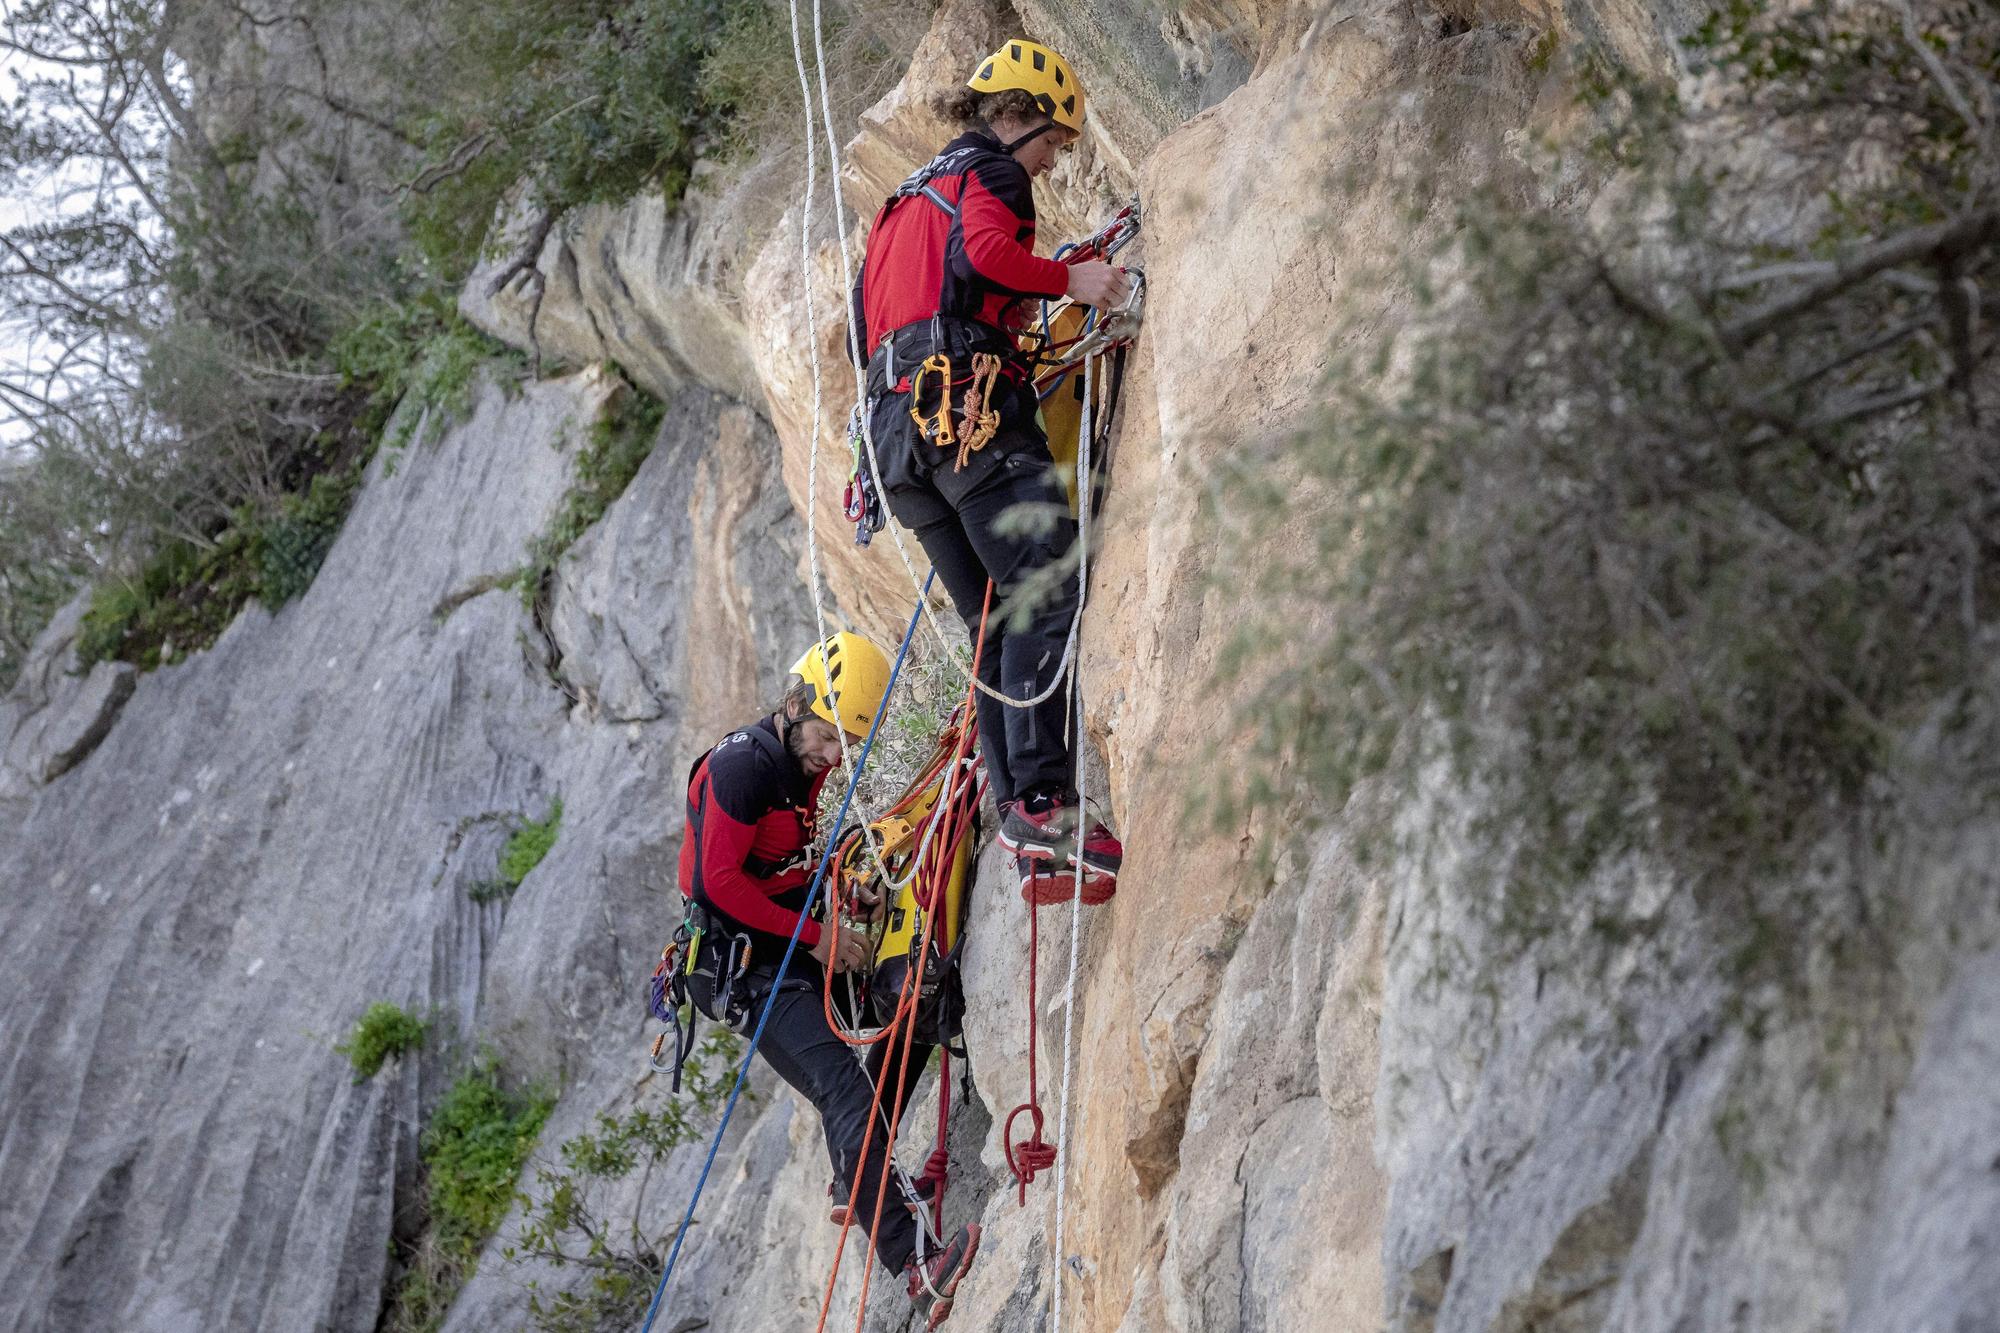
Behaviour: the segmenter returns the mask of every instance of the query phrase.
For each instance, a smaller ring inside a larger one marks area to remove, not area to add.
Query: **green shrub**
[[[515,1184],[555,1100],[537,1090],[518,1095],[502,1089],[496,1067],[482,1063],[455,1081],[426,1124],[420,1143],[424,1229],[383,1325],[392,1333],[426,1333],[439,1327],[459,1289],[476,1264],[479,1249],[498,1228],[516,1197]]]
[[[305,493],[289,495],[281,501],[278,514],[262,527],[258,544],[260,584],[258,596],[271,611],[307,591],[345,521],[361,479],[358,468],[337,474],[323,473],[313,479]]]
[[[544,858],[557,840],[563,815],[563,802],[557,797],[541,821],[524,820],[511,832],[498,857],[497,875],[494,879],[479,881],[470,891],[470,897],[481,902],[512,894]]]
[[[1997,711],[1984,683],[2000,578],[2000,482],[1971,392],[1994,381],[1978,347],[1919,335],[1952,321],[1949,284],[1876,279],[1820,291],[1810,277],[1926,220],[1977,215],[1968,164],[1979,150],[1945,91],[1891,19],[1814,7],[1773,17],[1749,5],[1702,41],[1743,83],[1721,86],[1698,120],[1660,89],[1623,83],[1600,90],[1604,156],[1621,183],[1590,216],[1532,202],[1560,192],[1513,180],[1457,210],[1446,242],[1402,275],[1405,304],[1359,313],[1334,342],[1323,413],[1281,447],[1234,470],[1216,489],[1264,571],[1238,587],[1251,611],[1224,664],[1249,684],[1253,759],[1230,793],[1239,800],[1338,808],[1365,778],[1384,784],[1371,829],[1415,852],[1459,836],[1413,818],[1444,778],[1472,787],[1487,813],[1471,833],[1503,924],[1536,935],[1570,919],[1577,885],[1634,855],[1661,858],[1702,894],[1719,929],[1743,933],[1775,909],[1756,886],[1794,881],[1801,854],[1829,834],[1880,834],[1882,813],[1911,818],[1912,734],[1938,724],[1927,782],[1980,801],[2000,790],[1990,763]],[[1698,145],[1786,134],[1787,191],[1819,193],[1827,228],[1784,245],[1737,227],[1765,187],[1738,162],[1707,165]],[[1985,290],[2000,284],[2000,257],[1991,234],[1980,244],[1911,255],[1910,265]],[[1992,34],[1954,48],[1962,79],[1996,64]],[[1843,168],[1863,143],[1885,167],[1864,183]],[[1793,942],[1804,934],[1789,920],[1765,933]]]
[[[684,1094],[651,1111],[640,1109],[623,1116],[599,1114],[596,1131],[567,1139],[559,1149],[560,1165],[537,1166],[534,1187],[526,1198],[519,1242],[505,1252],[510,1261],[534,1261],[560,1268],[578,1266],[590,1275],[580,1289],[548,1291],[536,1280],[528,1282],[530,1325],[543,1333],[593,1333],[594,1329],[630,1327],[643,1312],[663,1266],[665,1236],[646,1230],[644,1201],[664,1162],[676,1147],[705,1138],[733,1085],[743,1045],[733,1034],[718,1031],[705,1040],[684,1069]],[[613,1217],[608,1207],[615,1184],[626,1180],[639,1173],[637,1190]]]
[[[122,659],[149,671],[170,658],[205,649],[226,629],[242,606],[259,593],[261,532],[247,508],[204,549],[178,539],[160,547],[133,578],[112,578],[98,585],[86,614],[77,649],[80,663],[87,666],[101,660]]]
[[[517,576],[525,604],[532,610],[547,577],[565,552],[597,521],[624,490],[649,455],[657,438],[666,405],[636,388],[619,394],[605,414],[594,424],[578,457],[573,480],[548,528],[529,544],[527,564]]]
[[[491,1068],[480,1068],[456,1081],[425,1128],[421,1151],[429,1177],[427,1196],[433,1226],[447,1247],[469,1257],[496,1229],[515,1199],[514,1183],[555,1100],[544,1094],[519,1097],[503,1093]]]
[[[411,126],[431,164],[409,193],[406,219],[412,239],[447,289],[455,286],[478,258],[499,204],[525,183],[528,205],[554,219],[587,204],[621,202],[650,192],[673,208],[686,189],[698,157],[738,156],[799,132],[800,116],[788,17],[771,0],[533,0],[497,7],[468,0],[446,0],[438,26],[456,35],[434,67],[425,70],[425,97],[436,110]],[[837,121],[844,121],[886,91],[928,20],[928,7],[891,6],[879,0],[830,0],[825,13],[828,66]]]
[[[415,128],[438,172],[410,195],[408,218],[417,245],[448,283],[468,271],[501,198],[519,182],[528,181],[537,202],[558,212],[596,201],[621,201],[653,188],[673,202],[683,190],[700,141],[720,124],[725,111],[704,97],[700,67],[734,5],[718,0],[531,0],[498,7],[467,0],[449,0],[439,20],[458,35],[430,76],[439,92],[435,112]]]
[[[378,1001],[369,1006],[347,1040],[337,1045],[334,1050],[347,1056],[356,1073],[356,1083],[363,1082],[374,1076],[388,1058],[422,1046],[427,1024],[393,1003]]]
[[[423,444],[433,441],[452,423],[463,419],[469,410],[478,370],[489,363],[500,362],[517,375],[526,364],[520,354],[461,320],[446,296],[431,294],[400,303],[378,305],[334,337],[330,351],[343,384],[368,390],[366,419],[379,435],[399,403],[404,408],[396,431],[382,442],[394,451],[417,441],[418,427],[423,427]]]
[[[86,666],[102,660],[125,660],[150,670],[171,656],[180,657],[210,647],[253,597],[274,611],[309,587],[341,528],[360,486],[359,465],[313,476],[303,491],[282,496],[270,513],[244,504],[205,549],[181,539],[160,546],[133,578],[107,578],[94,590],[77,645],[79,661]]]

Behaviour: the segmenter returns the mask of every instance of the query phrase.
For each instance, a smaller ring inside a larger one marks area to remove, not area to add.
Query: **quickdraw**
[[[843,494],[843,508],[846,518],[855,525],[855,542],[865,548],[886,523],[886,513],[879,488],[867,467],[864,455],[864,405],[858,402],[850,414],[848,429],[849,442],[854,456],[853,468]]]

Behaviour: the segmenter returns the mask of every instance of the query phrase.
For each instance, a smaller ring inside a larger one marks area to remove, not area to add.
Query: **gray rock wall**
[[[1213,462],[1283,432],[1310,401],[1349,274],[1392,262],[1412,241],[1399,167],[1417,153],[1436,168],[1439,213],[1522,135],[1562,126],[1569,104],[1528,59],[1535,31],[1588,34],[1636,65],[1666,62],[1678,6],[1084,6],[951,0],[850,149],[849,205],[864,211],[940,131],[921,103],[997,32],[1021,27],[1073,53],[1104,117],[1043,193],[1048,236],[1074,234],[1137,185],[1146,191],[1150,324],[1133,358],[1082,655],[1092,786],[1129,844],[1125,888],[1082,920],[1072,996],[1068,912],[1042,914],[1039,992],[1026,987],[1027,914],[993,853],[982,861],[965,964],[976,1089],[955,1112],[953,1221],[981,1219],[987,1239],[952,1328],[1048,1329],[1112,1333],[1361,1330],[1950,1330],[2000,1329],[2000,1125],[1994,1121],[2000,930],[1993,830],[1925,831],[1870,860],[1841,847],[1794,893],[1825,905],[1788,988],[1746,986],[1733,940],[1668,868],[1643,865],[1568,891],[1575,916],[1529,941],[1496,921],[1489,882],[1452,832],[1478,815],[1478,794],[1440,788],[1402,815],[1426,854],[1358,867],[1337,813],[1272,866],[1254,853],[1286,830],[1270,820],[1217,830],[1187,804],[1204,764],[1231,752],[1231,699],[1201,687],[1236,617],[1199,504]],[[651,201],[589,211],[549,242],[533,339],[528,289],[466,288],[467,316],[558,361],[616,356],[673,401],[657,448],[628,491],[558,566],[542,624],[496,582],[560,501],[578,435],[613,389],[594,371],[480,399],[472,420],[375,472],[313,591],[275,617],[250,609],[210,652],[143,678],[66,676],[64,619],[0,711],[0,976],[0,1328],[372,1328],[399,1217],[407,1223],[416,1129],[456,1062],[478,1045],[563,1091],[542,1147],[667,1094],[644,1069],[639,993],[670,923],[685,763],[766,700],[810,628],[801,513],[815,494],[833,615],[889,637],[910,598],[888,539],[857,553],[836,513],[845,468],[838,265],[828,231],[802,266],[795,211],[747,229],[724,181],[676,218]],[[732,1333],[812,1325],[836,1244],[815,1117],[764,1073],[725,1140],[661,1328]],[[1071,1025],[1068,1128],[1057,1166],[1019,1198],[1004,1170],[1001,1126],[1028,1092],[1028,1005],[1040,1015],[1039,1087],[1054,1139]],[[330,1046],[374,998],[433,1014],[435,1042],[358,1087]],[[520,1327],[524,1282],[576,1279],[504,1261],[518,1216],[489,1245],[446,1327]],[[562,838],[509,902],[472,904],[512,821],[562,796]],[[672,1229],[700,1165],[679,1153],[637,1207],[651,1234]],[[863,1329],[907,1326],[895,1275],[876,1275]],[[854,1322],[862,1265],[850,1244],[828,1327]],[[904,1151],[921,1160],[937,1092],[924,1089]],[[811,350],[825,357],[819,422],[812,422]]]
[[[0,1328],[371,1329],[381,1304],[397,1193],[410,1185],[420,1116],[475,1041],[495,1046],[521,1074],[584,1083],[600,1066],[626,1068],[638,1027],[635,995],[669,919],[684,745],[679,714],[637,708],[649,689],[681,698],[702,668],[690,605],[714,540],[732,539],[750,553],[702,576],[756,613],[726,623],[750,676],[709,693],[746,711],[782,669],[780,648],[808,636],[797,595],[739,583],[797,543],[765,448],[721,485],[738,507],[714,527],[699,525],[699,472],[685,465],[725,427],[754,436],[755,421],[700,392],[676,404],[657,448],[622,500],[561,566],[556,617],[632,647],[658,674],[607,690],[596,708],[572,703],[548,668],[550,652],[510,588],[458,597],[517,564],[564,494],[579,441],[616,386],[596,370],[509,393],[482,388],[470,419],[429,444],[382,456],[310,593],[275,616],[250,608],[209,652],[144,676],[105,741],[72,771],[10,805],[0,829],[0,964],[11,979],[0,999],[0,1242]],[[333,1047],[372,1000],[393,1001],[433,1019],[431,1043],[359,1086]],[[566,806],[558,845],[510,901],[474,904],[466,889],[491,874],[511,820],[541,815],[556,795]]]

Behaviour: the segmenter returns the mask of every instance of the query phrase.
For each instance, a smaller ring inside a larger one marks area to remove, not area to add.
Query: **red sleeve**
[[[1058,297],[1066,293],[1069,274],[1066,264],[1035,256],[1031,248],[1034,230],[1031,199],[1022,196],[1010,204],[1009,197],[1025,195],[1026,184],[1011,181],[992,182],[977,168],[966,175],[959,203],[959,217],[966,257],[980,277],[997,286],[1022,295]],[[993,184],[1003,187],[997,193]]]
[[[701,887],[712,906],[745,927],[780,936],[790,936],[801,915],[771,901],[766,892],[771,882],[756,880],[745,871],[744,864],[753,844],[754,826],[730,816],[713,796],[713,787],[703,815],[700,847]],[[820,924],[808,918],[799,933],[800,946],[810,949],[820,940]]]

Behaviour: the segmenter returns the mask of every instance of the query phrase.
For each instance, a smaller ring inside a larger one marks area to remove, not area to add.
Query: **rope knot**
[[[1003,1126],[1003,1140],[1007,1165],[1019,1187],[1019,1202],[1025,1207],[1027,1188],[1039,1172],[1052,1168],[1057,1159],[1057,1147],[1043,1140],[1044,1114],[1037,1102],[1029,1101],[1019,1105],[1010,1112]],[[1031,1131],[1028,1138],[1018,1141],[1014,1139],[1012,1128],[1015,1119],[1025,1113],[1030,1117]]]

